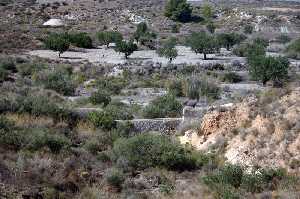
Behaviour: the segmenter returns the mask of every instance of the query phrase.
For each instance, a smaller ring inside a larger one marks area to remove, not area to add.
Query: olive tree
[[[117,41],[116,47],[116,51],[120,52],[125,54],[125,59],[128,59],[128,55],[129,57],[133,52],[137,50],[137,45],[135,44],[131,41],[119,41],[118,43]]]
[[[235,45],[240,43],[246,39],[247,38],[243,35],[242,35],[235,33],[222,33],[217,35],[218,43],[219,41],[220,46],[224,47],[228,50],[229,50]]]
[[[154,42],[152,42],[156,39],[157,35],[153,32],[150,31],[146,23],[145,22],[141,22],[143,23],[138,24],[137,29],[133,35],[133,39],[140,43],[140,44],[148,47],[152,49],[154,48]]]
[[[192,9],[190,5],[190,4],[187,3],[187,0],[168,0],[168,1],[165,8],[165,16],[175,21],[186,22],[190,20],[191,19]]]
[[[220,48],[216,38],[212,35],[210,35],[205,32],[200,32],[198,33],[193,33],[188,37],[186,41],[187,45],[191,47],[191,48],[196,54],[201,53],[203,53],[204,59],[205,61],[207,58],[207,54],[214,53],[218,52]]]
[[[260,55],[256,55],[258,56],[252,56],[248,57],[249,71],[249,73],[253,80],[261,81],[264,85],[267,81],[271,80],[277,82],[281,82],[285,80],[287,78],[288,74],[289,62],[287,58],[283,57],[275,57]]]
[[[169,62],[170,64],[173,60],[174,59],[178,56],[178,52],[176,48],[175,49],[176,43],[176,39],[172,37],[170,38],[164,43],[162,47],[157,50],[158,55],[164,57],[168,58],[169,60]]]
[[[58,51],[59,54],[59,58],[61,54],[69,49],[70,43],[63,35],[57,34],[50,34],[44,41],[45,46],[46,48],[54,51]]]
[[[102,32],[98,32],[97,34],[97,38],[101,45],[106,45],[108,48],[110,43],[117,43],[123,40],[123,37],[121,33],[114,31],[106,31]]]

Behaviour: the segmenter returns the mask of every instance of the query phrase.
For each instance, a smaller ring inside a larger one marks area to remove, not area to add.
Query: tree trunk
[[[204,60],[208,59],[207,58],[207,54],[205,52],[204,54]]]
[[[171,64],[173,59],[174,58],[169,58],[169,63]]]
[[[61,52],[59,52],[58,56],[59,54],[59,59],[61,56]]]

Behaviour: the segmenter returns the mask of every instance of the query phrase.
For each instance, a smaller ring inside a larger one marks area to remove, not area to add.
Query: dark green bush
[[[41,129],[30,129],[26,131],[25,130],[26,138],[24,141],[24,148],[26,148],[33,151],[36,151],[40,149],[45,147],[49,148],[52,153],[57,154],[63,149],[67,149],[70,145],[71,144],[68,138],[67,138],[63,135],[55,134],[47,130]]]
[[[48,135],[47,138],[46,146],[50,149],[51,152],[57,154],[64,148],[68,147],[70,144],[69,140],[65,137],[60,135]]]
[[[223,82],[236,83],[241,82],[242,80],[241,76],[240,76],[237,74],[233,72],[230,72],[223,74],[221,78],[221,79]]]
[[[103,104],[103,106],[107,106],[110,102],[111,101],[111,97],[105,92],[107,91],[101,91],[99,90],[91,94],[90,98],[89,99],[90,102],[95,105],[99,104]]]
[[[168,0],[168,1],[165,8],[165,16],[170,18],[173,20],[183,22],[187,22],[191,20],[192,8],[187,2],[186,0]]]
[[[105,78],[101,78],[97,79],[96,84],[98,88],[98,90],[105,91],[112,95],[116,95],[120,94],[121,90],[127,86],[128,84],[127,80],[123,79],[124,78],[114,77],[103,77]]]
[[[72,45],[82,48],[91,48],[93,47],[92,42],[92,40],[90,36],[86,33],[67,33],[66,35],[68,40]]]
[[[104,108],[104,111],[110,114],[114,119],[115,120],[129,120],[133,119],[132,111],[130,109],[127,105],[121,102],[113,102]]]
[[[232,195],[232,194],[237,196],[236,192],[237,193],[242,190],[245,190],[246,192],[257,193],[264,191],[276,189],[279,183],[288,177],[285,171],[281,169],[258,169],[252,168],[248,171],[244,168],[240,166],[236,165],[226,165],[222,168],[221,168],[213,173],[204,177],[203,179],[204,183],[212,189],[222,198],[226,198],[225,195]],[[274,179],[277,182],[274,185]]]
[[[18,72],[21,76],[25,77],[26,76],[31,76],[36,73],[40,71],[45,68],[44,65],[43,65],[39,63],[23,63],[25,64],[20,64],[17,66]]]
[[[145,107],[143,111],[143,114],[145,118],[154,118],[173,117],[177,117],[181,115],[182,107],[181,103],[178,101],[176,99],[173,95],[167,94],[169,95],[167,95],[160,97],[159,97],[151,102],[150,103],[150,104]]]
[[[22,146],[25,136],[19,131],[15,128],[14,123],[10,121],[3,116],[0,116],[0,145],[4,147],[9,147],[14,149],[18,149]]]
[[[8,57],[9,58],[1,58],[0,63],[0,68],[4,69],[5,70],[13,72],[17,72],[17,70],[15,62],[13,59]]]
[[[283,44],[287,43],[291,41],[291,39],[288,35],[284,34],[282,34],[276,37],[276,41]]]
[[[113,31],[106,31],[104,32],[98,32],[97,34],[97,38],[101,45],[106,45],[108,47],[110,43],[117,43],[123,40],[123,37],[121,33]]]
[[[9,71],[2,68],[0,68],[0,82],[3,82],[8,80],[9,78],[10,72]]]
[[[170,138],[164,136],[149,134],[141,134],[136,136],[128,138],[129,139],[122,138],[116,141],[113,146],[113,160],[117,162],[123,158],[127,162],[129,167],[135,169],[144,169],[152,167],[163,167],[172,170],[190,170],[198,168],[197,159],[191,153],[178,143],[174,141],[170,140]]]
[[[112,115],[111,114],[104,111],[99,111],[101,112],[92,112],[88,115],[88,119],[95,127],[100,128],[104,130],[111,130],[111,129],[116,127],[116,122]]]
[[[69,49],[70,43],[68,39],[65,34],[51,33],[53,34],[48,35],[44,40],[45,47],[48,49],[59,52],[59,58],[61,54]]]
[[[71,75],[68,71],[60,69],[58,69],[56,70],[47,72],[43,71],[43,73],[40,73],[36,81],[38,83],[43,84],[46,89],[50,89],[55,91],[63,95],[69,95],[69,96],[74,94],[76,87],[75,83],[74,82],[71,77]]]
[[[247,24],[248,25],[244,26],[244,33],[247,34],[252,34],[254,29],[255,28],[251,25]]]
[[[108,184],[115,187],[119,189],[121,189],[121,187],[124,181],[125,181],[125,177],[123,173],[120,169],[114,168],[113,168],[109,170],[108,171],[106,175],[106,180]]]

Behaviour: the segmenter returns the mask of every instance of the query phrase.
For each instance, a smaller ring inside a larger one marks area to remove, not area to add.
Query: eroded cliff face
[[[191,130],[186,132],[184,136],[180,137],[180,141],[184,144],[189,143],[199,150],[208,151],[216,150],[223,151],[224,155],[228,162],[235,164],[240,164],[250,166],[277,167],[283,167],[292,172],[300,172],[300,90],[299,88],[281,96],[273,93],[274,96],[268,96],[268,100],[252,96],[226,110],[215,110],[208,113],[204,116],[200,130]]]

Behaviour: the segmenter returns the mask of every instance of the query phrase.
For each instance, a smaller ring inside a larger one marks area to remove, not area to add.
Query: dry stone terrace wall
[[[136,133],[155,132],[159,132],[165,134],[171,134],[175,132],[178,127],[179,127],[183,120],[183,118],[160,118],[156,119],[137,119],[131,120],[129,121],[133,124],[134,130]],[[125,122],[123,121],[117,121],[120,122]]]

